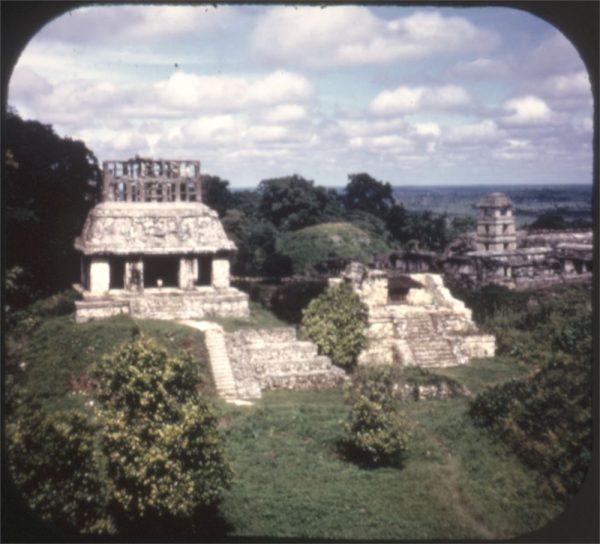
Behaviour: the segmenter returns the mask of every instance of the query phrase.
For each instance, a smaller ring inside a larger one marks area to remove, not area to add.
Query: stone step
[[[341,383],[345,376],[344,371],[333,366],[329,358],[318,354],[317,348],[313,343],[296,339],[296,331],[292,326],[274,329],[256,330],[246,329],[227,334],[227,349],[234,371],[239,394],[246,398],[250,395],[259,393],[260,389],[287,388],[299,388],[319,387],[322,383],[332,387]]]
[[[217,391],[220,395],[226,398],[234,398],[237,396],[236,385],[230,363],[227,355],[224,337],[224,332],[214,329],[205,331],[205,342],[209,353],[213,377]]]
[[[320,388],[336,387],[341,385],[345,379],[345,374],[341,369],[339,373],[329,372],[306,372],[302,373],[296,372],[282,373],[275,376],[266,376],[260,380],[262,389],[297,389]]]
[[[292,327],[282,327],[273,329],[257,330],[247,329],[228,334],[228,340],[233,343],[240,343],[245,346],[256,344],[262,345],[276,343],[289,343],[298,341],[296,334],[296,329]]]
[[[264,361],[261,363],[253,363],[256,372],[261,375],[267,374],[275,371],[278,373],[294,372],[299,373],[307,372],[324,373],[328,372],[331,368],[331,362],[324,363],[316,360],[305,361],[302,365],[299,365],[297,361],[291,361]]]

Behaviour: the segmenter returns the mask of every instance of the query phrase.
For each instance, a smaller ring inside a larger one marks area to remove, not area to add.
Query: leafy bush
[[[106,357],[93,373],[98,382],[97,394],[100,405],[99,415],[103,422],[101,441],[107,455],[108,475],[112,483],[111,507],[120,524],[145,520],[184,518],[197,514],[198,509],[214,506],[229,483],[231,476],[230,468],[224,459],[223,441],[218,432],[216,418],[211,408],[195,391],[198,380],[194,364],[189,357],[170,356],[153,341],[140,337],[117,350],[112,356]]]
[[[410,435],[408,422],[393,403],[385,401],[381,403],[376,402],[361,394],[353,403],[351,409],[350,421],[346,426],[347,437],[345,443],[348,453],[360,461],[373,465],[380,465],[387,464],[396,465],[401,463],[407,449]]]
[[[15,483],[34,511],[63,531],[88,533],[111,532],[111,523],[106,514],[108,491],[99,455],[95,448],[95,438],[96,426],[85,413],[73,410],[62,410],[47,415],[32,406],[27,415],[14,420],[7,424],[6,430],[9,458],[9,466]]]
[[[506,438],[518,454],[531,466],[535,467],[545,476],[550,492],[556,497],[565,499],[577,492],[583,481],[591,460],[592,434],[592,405],[591,368],[588,364],[554,362],[549,364],[532,379],[526,395],[513,405],[508,416],[504,422],[504,431]]]
[[[292,323],[301,323],[303,310],[307,307],[310,302],[325,291],[326,287],[326,280],[317,279],[313,281],[307,280],[301,280],[283,283],[275,291],[270,306],[271,309],[279,318]]]
[[[560,499],[566,499],[579,489],[591,461],[592,429],[592,387],[591,356],[592,318],[590,309],[584,304],[572,307],[570,317],[566,319],[558,312],[573,295],[573,291],[566,291],[556,300],[549,299],[543,307],[535,306],[534,313],[545,316],[546,324],[541,318],[538,322],[546,337],[546,344],[552,347],[553,353],[537,373],[527,380],[509,382],[492,388],[480,394],[472,401],[469,412],[477,424],[486,427],[509,444],[525,462],[540,472],[550,493]]]
[[[392,365],[381,365],[379,366],[362,366],[355,369],[352,376],[352,380],[346,390],[347,395],[350,400],[355,401],[362,397],[366,398],[373,402],[383,405],[394,403],[396,398],[401,398],[400,394],[401,386],[405,384],[405,379],[403,370],[400,366]]]
[[[343,283],[330,288],[310,303],[303,313],[302,324],[307,334],[317,345],[322,353],[329,356],[335,364],[348,368],[354,365],[357,358],[367,341],[364,332],[367,322],[368,311],[367,307],[353,291],[349,285]]]
[[[43,299],[37,301],[24,309],[7,314],[7,323],[11,328],[15,327],[21,330],[21,332],[30,332],[39,325],[44,318],[54,316],[66,315],[75,311],[75,301],[81,298],[79,294],[74,289],[70,289],[55,294]]]
[[[514,379],[490,388],[476,396],[470,403],[469,414],[479,426],[491,428],[498,432],[502,431],[504,423],[510,412],[512,405],[517,402],[527,394],[529,387],[527,381]]]

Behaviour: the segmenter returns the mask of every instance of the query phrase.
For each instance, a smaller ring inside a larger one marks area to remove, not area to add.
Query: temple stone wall
[[[466,364],[472,357],[489,357],[495,354],[495,336],[482,334],[472,320],[472,313],[461,301],[453,297],[445,286],[440,275],[424,273],[406,275],[408,285],[421,286],[409,288],[402,302],[390,302],[388,294],[389,279],[385,271],[369,269],[365,266],[354,263],[346,269],[341,278],[330,282],[334,284],[346,280],[369,309],[369,319],[366,333],[368,344],[358,358],[359,365],[398,364],[409,366],[438,367]]]
[[[216,291],[209,287],[188,291],[180,291],[176,289],[146,289],[143,294],[117,293],[111,292],[111,296],[93,297],[88,297],[82,301],[76,302],[76,322],[82,322],[107,317],[123,313],[135,318],[154,319],[201,319],[213,317],[245,317],[249,316],[248,298],[246,294],[234,289],[228,289]]]

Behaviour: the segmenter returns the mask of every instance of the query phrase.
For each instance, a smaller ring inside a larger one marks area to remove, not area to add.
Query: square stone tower
[[[487,195],[482,198],[479,203],[479,215],[477,223],[477,227],[476,246],[478,251],[487,251],[494,252],[511,251],[516,249],[517,245],[515,222],[512,210],[512,201],[503,193],[496,192]]]
[[[136,157],[127,161],[109,161],[103,163],[103,201],[89,212],[81,235],[75,240],[75,248],[82,253],[81,270],[82,301],[76,303],[76,320],[80,322],[122,313],[137,317],[167,319],[190,319],[211,316],[248,316],[248,296],[229,285],[230,260],[236,249],[234,243],[228,239],[215,211],[203,204],[199,161],[151,160]]]

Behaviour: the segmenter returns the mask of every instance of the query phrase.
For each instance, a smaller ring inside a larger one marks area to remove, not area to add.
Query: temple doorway
[[[172,256],[149,256],[143,258],[144,264],[144,288],[161,287],[178,287],[179,258]]]

